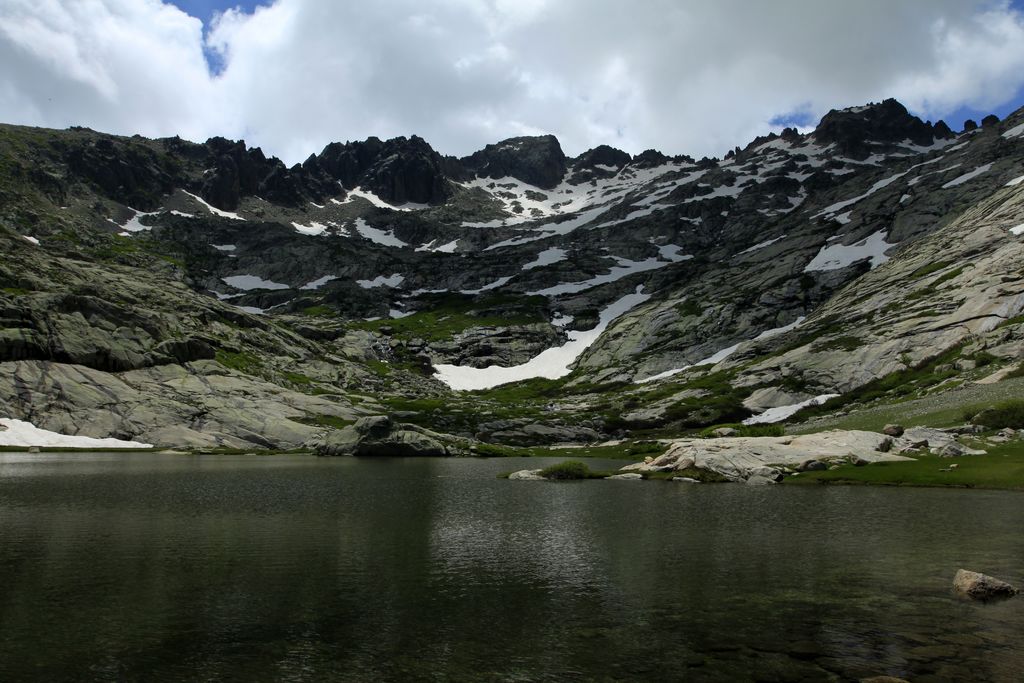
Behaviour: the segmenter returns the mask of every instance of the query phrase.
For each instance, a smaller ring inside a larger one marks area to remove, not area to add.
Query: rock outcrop
[[[360,418],[352,425],[331,433],[315,445],[316,454],[324,456],[383,456],[396,457],[419,456],[444,456],[467,453],[465,446],[456,446],[454,438],[410,424],[395,423],[388,415],[377,415]]]
[[[980,573],[963,569],[959,569],[954,577],[953,584],[954,589],[957,593],[976,600],[988,600],[1012,597],[1021,592],[1017,588],[999,579]]]

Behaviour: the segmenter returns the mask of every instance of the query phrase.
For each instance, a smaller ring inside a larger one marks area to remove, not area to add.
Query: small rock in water
[[[698,480],[690,477],[682,477],[678,476],[672,478],[672,481],[676,482],[697,484],[702,483]]]
[[[958,569],[953,582],[954,588],[958,593],[977,600],[986,600],[1011,597],[1018,594],[1020,590],[1005,582],[984,574],[963,569]]]
[[[629,472],[627,473],[619,474],[606,477],[607,480],[642,480],[643,478],[642,474],[635,472]]]
[[[902,436],[904,432],[904,426],[897,424],[886,424],[882,431],[885,435],[898,438]]]
[[[508,480],[544,480],[546,479],[538,474],[543,470],[537,469],[531,470],[523,470],[514,472],[508,476]]]

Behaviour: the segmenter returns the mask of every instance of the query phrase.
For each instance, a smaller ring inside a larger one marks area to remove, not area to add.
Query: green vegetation
[[[695,299],[688,298],[685,301],[675,305],[675,309],[679,312],[681,316],[698,316],[702,314],[703,309]]]
[[[811,350],[814,352],[820,352],[830,350],[852,351],[864,346],[865,342],[861,338],[850,335],[845,335],[833,339],[820,342],[814,345]]]
[[[295,385],[305,386],[311,384],[312,382],[311,378],[301,373],[291,372],[285,372],[284,376],[287,381]]]
[[[545,297],[524,297],[514,299],[508,295],[491,297],[478,301],[470,295],[447,294],[443,296],[426,297],[426,309],[402,318],[357,322],[352,327],[378,332],[383,328],[389,328],[391,336],[408,339],[418,338],[427,341],[444,341],[469,328],[481,326],[507,326],[524,325],[543,322],[547,319],[542,313],[546,305]]]
[[[950,261],[940,261],[938,262],[930,263],[917,269],[911,273],[909,277],[915,279],[921,278],[930,274],[938,271],[950,265]]]
[[[315,317],[333,317],[337,315],[337,312],[330,306],[323,304],[308,307],[301,310],[301,313],[306,316]]]
[[[863,404],[873,400],[906,398],[951,378],[958,374],[952,363],[961,353],[961,347],[955,347],[944,353],[925,361],[914,367],[903,369],[874,380],[854,390],[816,406],[810,406],[802,410],[790,419],[799,420],[834,412],[841,408],[857,403]]]
[[[802,473],[798,476],[787,478],[784,484],[867,484],[905,486],[927,486],[1008,489],[1024,489],[1024,444],[1018,441],[988,448],[989,453],[985,455],[949,458],[927,455],[911,461],[876,463],[862,467],[844,465],[837,469]]]
[[[1024,400],[1010,400],[985,409],[967,419],[975,424],[982,425],[989,428],[996,429],[1007,428],[1020,429],[1024,428]]]
[[[223,349],[217,349],[215,360],[225,367],[247,374],[257,375],[262,368],[262,364],[259,358],[250,354],[243,352],[228,351]]]
[[[547,479],[556,480],[573,480],[595,478],[604,478],[605,474],[591,471],[587,465],[580,461],[563,461],[563,462],[551,465],[541,470],[539,474]]]
[[[354,421],[334,416],[326,415],[308,415],[303,417],[291,418],[294,422],[309,425],[327,427],[335,429],[342,429],[353,424]]]

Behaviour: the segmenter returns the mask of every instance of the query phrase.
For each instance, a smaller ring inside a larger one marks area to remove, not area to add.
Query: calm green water
[[[1024,597],[990,606],[962,602],[950,594],[951,575],[962,565],[1020,582],[1024,577],[1024,496],[1017,493],[867,488],[698,486],[658,482],[508,482],[494,474],[546,461],[126,455],[0,455],[0,680],[344,680],[844,680],[885,673],[914,679],[1019,681],[1024,670]]]

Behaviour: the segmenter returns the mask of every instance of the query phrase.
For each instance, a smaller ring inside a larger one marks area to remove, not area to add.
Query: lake
[[[0,681],[46,680],[523,681],[548,680],[847,680],[882,674],[927,680],[1018,681],[1024,668],[1024,597],[989,605],[960,601],[949,590],[957,567],[971,568],[1018,583],[1024,578],[1024,495],[1014,492],[846,487],[762,487],[629,481],[515,482],[495,478],[501,472],[549,464],[549,459],[322,459],[299,456],[191,456],[148,454],[0,454]],[[597,462],[591,468],[618,467],[623,461]]]

